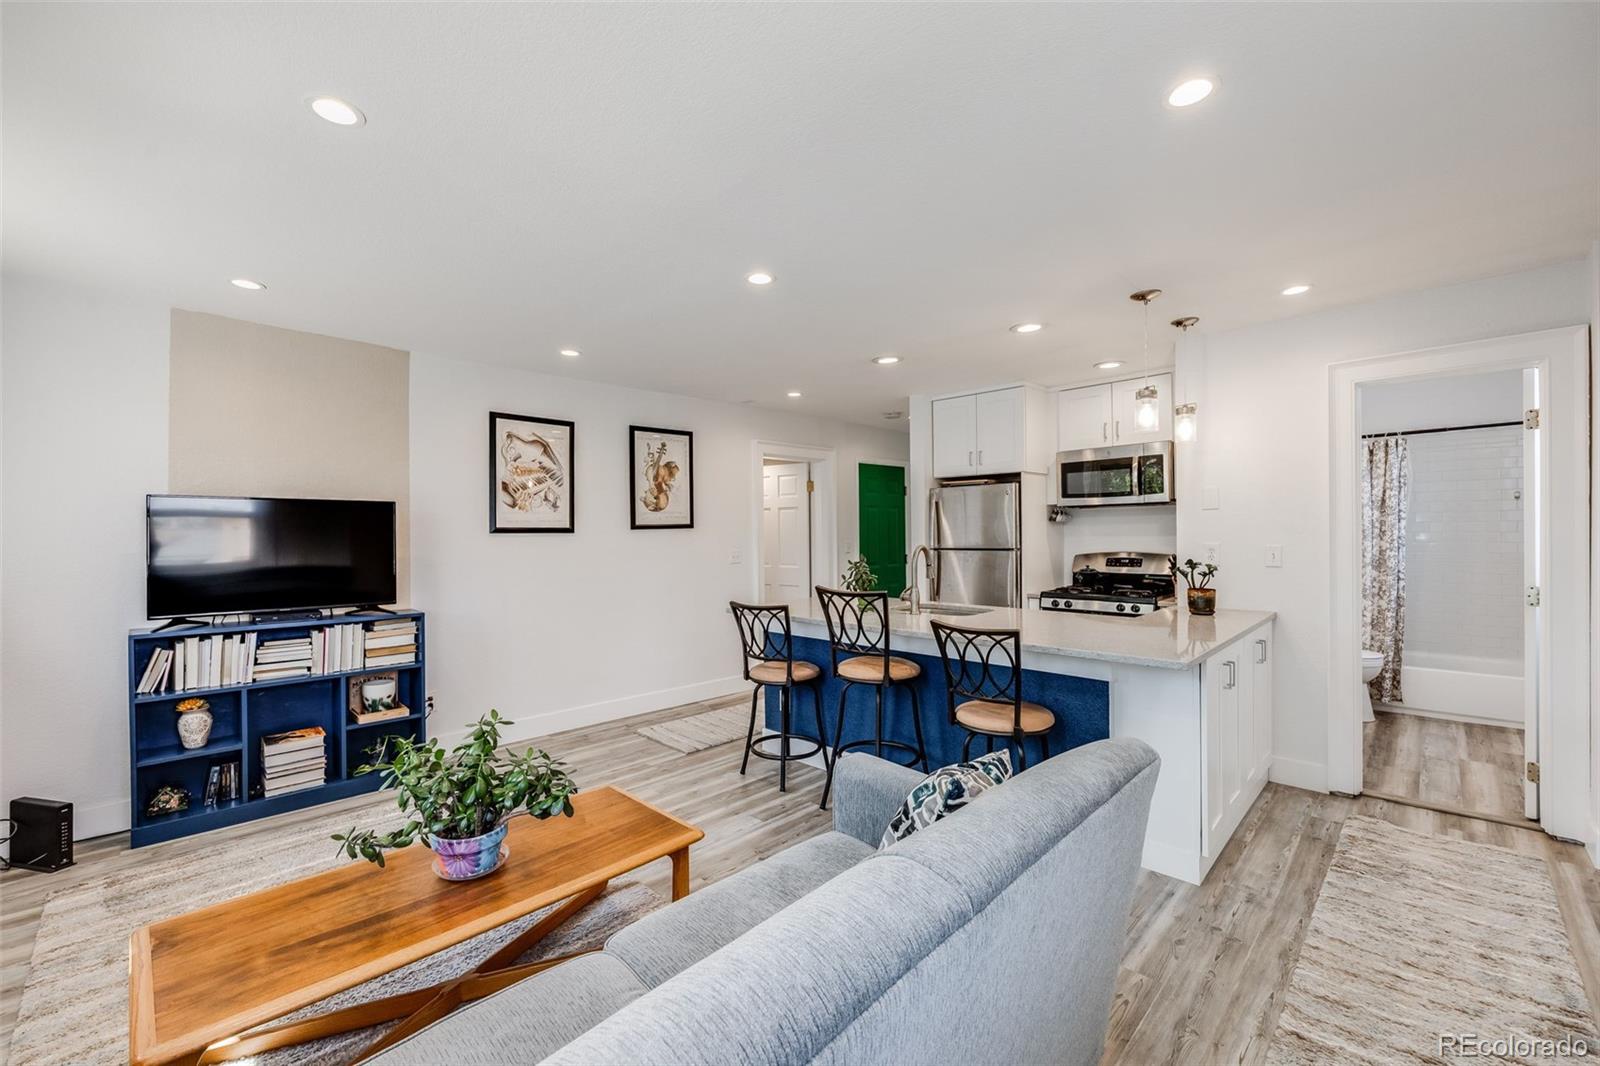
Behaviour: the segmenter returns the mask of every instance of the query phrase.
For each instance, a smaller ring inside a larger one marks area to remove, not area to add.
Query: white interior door
[[[1548,642],[1544,637],[1545,612],[1540,604],[1544,588],[1541,457],[1543,429],[1525,429],[1523,453],[1523,553],[1525,596],[1524,619],[1524,816],[1534,821],[1540,818],[1539,784],[1527,771],[1527,764],[1539,761],[1539,711],[1543,689],[1549,676]],[[1538,369],[1524,369],[1523,374],[1523,406],[1525,411],[1541,408]]]
[[[789,603],[808,599],[810,586],[810,525],[808,485],[809,467],[805,462],[763,466],[762,578],[764,603]]]

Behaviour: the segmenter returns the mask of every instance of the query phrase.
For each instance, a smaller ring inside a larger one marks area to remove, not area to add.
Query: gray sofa
[[[885,826],[921,773],[859,753],[841,758],[834,787],[834,831],[809,839],[655,912],[614,935],[602,951],[567,962],[457,1012],[370,1061],[385,1066],[508,1063],[594,1064],[988,1063],[1097,1063],[1100,1057],[1159,759],[1138,740],[1112,740],[1086,745],[1031,767],[953,815],[881,852],[875,849]]]

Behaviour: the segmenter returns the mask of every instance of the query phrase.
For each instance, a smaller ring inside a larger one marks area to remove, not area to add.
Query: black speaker
[[[10,801],[10,818],[13,824],[13,831],[9,839],[10,866],[45,872],[58,870],[73,864],[73,804],[66,802],[29,797],[22,797]]]

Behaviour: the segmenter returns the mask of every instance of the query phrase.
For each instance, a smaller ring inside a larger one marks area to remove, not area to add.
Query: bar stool
[[[950,720],[968,732],[962,751],[963,762],[968,759],[972,741],[979,735],[986,737],[988,751],[993,751],[995,738],[1004,738],[1017,746],[1019,772],[1027,766],[1025,739],[1036,736],[1044,759],[1050,758],[1048,734],[1055,724],[1055,716],[1047,707],[1021,699],[1020,631],[963,628],[932,620],[931,625],[944,664]]]
[[[821,672],[817,664],[793,658],[789,608],[783,605],[751,605],[730,601],[729,605],[740,634],[744,678],[753,683],[750,721],[740,774],[745,775],[750,755],[779,762],[780,792],[786,792],[787,762],[809,758],[823,750],[826,736],[820,704],[819,684]],[[812,693],[817,729],[816,740],[790,731],[792,692],[797,685],[806,685]],[[758,700],[765,686],[780,688],[780,731],[756,739],[755,730]],[[796,753],[791,750],[791,742],[796,740],[813,744],[812,748]],[[761,745],[778,741],[779,750],[776,754],[762,750]]]
[[[880,759],[886,747],[906,751],[914,757],[905,765],[913,765],[920,760],[925,773],[929,767],[920,719],[920,708],[915,683],[922,671],[916,662],[891,655],[887,592],[862,592],[815,587],[828,629],[834,678],[842,681],[834,739],[821,806],[826,810],[834,768],[841,754],[850,748],[871,745]],[[876,695],[876,728],[874,736],[842,744],[846,699],[852,685],[872,685]],[[915,746],[883,738],[885,691],[896,684],[906,684],[911,700]]]

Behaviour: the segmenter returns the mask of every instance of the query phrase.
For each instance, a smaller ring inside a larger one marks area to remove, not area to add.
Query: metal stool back
[[[962,627],[931,620],[930,624],[939,649],[946,677],[948,717],[950,722],[957,723],[956,711],[959,703],[968,700],[1010,705],[1012,709],[1012,739],[1019,749],[1019,769],[1026,767],[1026,752],[1024,748],[1022,682],[1019,630],[993,630]],[[971,743],[978,734],[970,730],[963,746],[963,760],[967,759]],[[1048,746],[1043,753],[1048,758]]]

